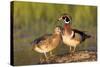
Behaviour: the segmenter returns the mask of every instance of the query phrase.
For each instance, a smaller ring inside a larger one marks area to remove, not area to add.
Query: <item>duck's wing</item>
[[[82,39],[83,42],[85,39],[86,39],[91,37],[92,36],[87,34],[83,31],[81,31],[76,29],[72,29],[74,32],[75,33],[80,35]],[[75,36],[74,34],[73,37]]]
[[[33,45],[37,44],[47,39],[53,35],[51,34],[46,34],[38,38],[33,41],[32,42]]]
[[[84,31],[81,31],[76,29],[72,29],[74,32],[79,34],[82,35],[84,34]]]

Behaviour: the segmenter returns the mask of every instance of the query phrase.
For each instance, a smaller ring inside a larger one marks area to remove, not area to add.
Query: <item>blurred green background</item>
[[[27,2],[16,1],[11,3],[13,3],[11,10],[12,8],[13,18],[13,24],[14,28],[13,29],[14,44],[13,50],[14,48],[14,65],[23,65],[34,64],[38,64],[39,60],[39,55],[41,54],[34,51],[32,51],[32,47],[31,42],[35,39],[41,36],[46,33],[52,33],[54,28],[54,27],[58,25],[63,26],[63,23],[59,23],[57,20],[59,16],[60,16],[64,13],[66,13],[72,16],[72,27],[80,30],[85,31],[89,34],[92,35],[92,38],[88,39],[79,46],[77,47],[79,51],[80,50],[93,50],[97,51],[97,39],[96,41],[97,33],[97,7],[95,6],[90,6],[78,5],[60,4],[45,3]],[[63,44],[62,44],[58,46],[58,48],[53,51],[56,54],[63,54],[68,52],[69,48],[67,47]]]

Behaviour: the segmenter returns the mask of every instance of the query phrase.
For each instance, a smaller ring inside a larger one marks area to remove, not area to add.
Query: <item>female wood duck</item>
[[[51,51],[55,49],[59,44],[61,40],[61,27],[60,26],[56,26],[55,30],[54,28],[54,33],[52,34],[47,34],[40,37],[34,40],[32,44],[33,45],[33,49],[38,52],[40,53],[44,53],[46,60],[48,60],[48,55],[47,57],[46,53]]]
[[[82,31],[80,31],[76,29],[72,29],[71,26],[71,22],[70,24],[71,20],[71,17],[68,15],[66,14],[62,16],[58,19],[61,20],[63,20],[64,24],[64,27],[62,35],[63,42],[64,44],[69,46],[70,48],[70,52],[75,52],[76,46],[77,46],[84,41],[86,41],[84,40],[91,37],[91,36],[86,34]],[[73,46],[73,51],[72,49]]]

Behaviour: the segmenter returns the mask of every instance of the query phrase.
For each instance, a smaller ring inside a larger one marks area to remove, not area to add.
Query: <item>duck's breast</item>
[[[74,38],[68,37],[70,36],[63,35],[62,37],[64,45],[65,44],[71,46],[75,46],[79,44],[80,42],[80,41]]]

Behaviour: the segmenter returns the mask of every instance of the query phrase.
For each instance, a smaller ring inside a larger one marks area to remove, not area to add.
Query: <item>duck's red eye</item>
[[[63,16],[62,19],[69,18],[67,16]]]
[[[62,19],[65,19],[65,16],[63,16]]]

